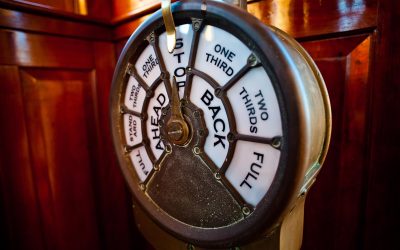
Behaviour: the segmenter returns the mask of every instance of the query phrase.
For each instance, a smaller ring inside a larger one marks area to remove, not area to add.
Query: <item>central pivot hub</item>
[[[181,146],[185,144],[188,140],[189,136],[189,129],[188,125],[183,116],[181,104],[178,91],[175,77],[173,77],[172,88],[171,87],[170,99],[171,115],[167,123],[167,136],[170,141],[175,144]]]
[[[173,120],[167,123],[167,134],[170,141],[175,144],[179,145],[183,145],[187,142],[189,135],[189,130],[188,126],[185,121],[179,120]]]

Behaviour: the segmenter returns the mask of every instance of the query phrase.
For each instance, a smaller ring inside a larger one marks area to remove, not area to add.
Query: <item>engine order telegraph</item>
[[[173,31],[169,30],[168,18],[164,21],[162,11],[156,12],[135,31],[127,43],[120,57],[115,71],[111,93],[111,119],[113,138],[120,166],[133,195],[145,235],[150,239],[154,239],[157,229],[176,239],[175,246],[228,247],[242,246],[265,238],[281,228],[289,214],[300,204],[324,161],[330,139],[330,105],[324,82],[315,64],[301,46],[286,34],[276,28],[265,25],[242,9],[224,3],[212,1],[182,1],[172,4]],[[146,231],[146,224],[152,224],[152,230]],[[144,221],[143,216],[150,219]]]

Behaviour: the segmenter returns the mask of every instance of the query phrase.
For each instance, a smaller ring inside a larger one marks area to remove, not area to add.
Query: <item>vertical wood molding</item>
[[[371,48],[371,35],[360,35],[308,42],[302,43],[317,63],[326,82],[331,101],[333,122],[331,146],[323,168],[315,183],[315,187],[311,190],[306,202],[305,235],[303,247],[307,249],[319,249],[323,246],[327,249],[358,249],[362,244],[362,217],[364,209],[363,200],[367,191],[366,178],[368,155],[366,154],[368,145],[368,136],[371,118],[369,111],[370,100],[369,95],[371,88],[370,56],[373,52]],[[330,225],[323,230],[320,230],[321,225]],[[313,239],[312,235],[318,235],[318,240]]]
[[[395,0],[383,0],[379,2],[378,15],[378,27],[376,35],[375,53],[373,58],[374,84],[372,94],[372,121],[370,145],[370,149],[368,193],[366,204],[364,246],[365,249],[391,249],[395,248],[399,245],[398,240],[400,217],[399,213],[400,209],[400,187],[399,182],[400,170],[399,166],[400,158],[400,118],[399,114],[400,100],[400,79],[399,75],[400,69],[400,31],[398,27],[400,20],[400,2]]]
[[[0,167],[1,203],[4,213],[2,217],[7,221],[3,221],[1,227],[5,227],[6,235],[6,239],[2,244],[7,249],[45,249],[44,234],[39,210],[37,193],[34,176],[33,176],[29,150],[32,145],[28,139],[27,130],[28,125],[24,116],[25,113],[18,67],[14,66],[6,66],[0,65],[0,79],[2,79],[0,85],[0,152]]]

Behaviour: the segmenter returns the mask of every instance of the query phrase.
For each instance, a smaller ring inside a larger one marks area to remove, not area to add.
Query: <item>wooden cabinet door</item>
[[[22,83],[25,113],[30,150],[32,171],[34,176],[37,196],[40,209],[45,240],[49,249],[99,249],[99,234],[97,226],[93,173],[97,169],[100,158],[98,154],[97,127],[95,105],[93,94],[95,89],[94,74],[89,70],[38,69],[22,68],[20,72]]]
[[[0,80],[0,151],[0,197],[1,201],[0,218],[3,222],[1,228],[3,244],[11,249],[131,249],[140,239],[134,225],[131,208],[131,199],[115,160],[111,140],[109,125],[108,97],[115,60],[113,43],[95,41],[7,30],[0,30]]]
[[[373,34],[346,36],[337,38],[304,42],[302,44],[316,62],[327,85],[332,107],[332,134],[330,148],[324,165],[313,188],[311,189],[306,201],[303,249],[360,249],[362,245],[363,223],[366,198],[368,173],[368,142],[369,124],[371,120],[370,105],[371,83],[370,70],[371,46],[373,38]]]

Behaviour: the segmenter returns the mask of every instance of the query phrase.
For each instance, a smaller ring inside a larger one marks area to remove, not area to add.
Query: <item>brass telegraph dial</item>
[[[167,34],[160,10],[141,25],[130,38],[120,57],[114,76],[111,94],[111,120],[114,144],[122,171],[137,203],[158,226],[182,241],[195,245],[211,247],[226,247],[237,246],[263,234],[280,223],[287,212],[294,207],[299,196],[304,195],[318,172],[325,156],[330,132],[330,107],[324,83],[316,67],[308,55],[294,40],[275,28],[266,26],[249,14],[235,7],[212,1],[181,1],[173,5],[172,12],[176,27],[176,43],[171,54],[167,46]]]

